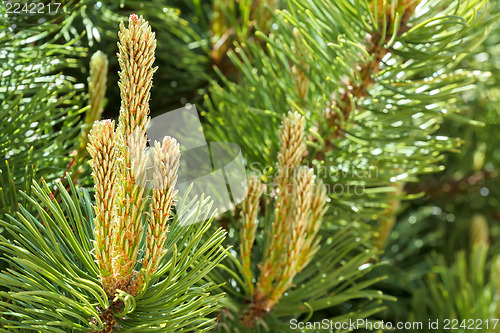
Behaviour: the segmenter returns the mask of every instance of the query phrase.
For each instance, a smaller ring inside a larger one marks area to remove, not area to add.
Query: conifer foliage
[[[64,40],[70,28],[81,9],[81,5],[71,1],[56,15],[51,16],[7,15],[4,2],[0,7],[0,48],[2,49],[0,57],[0,116],[2,120],[0,124],[0,152],[2,159],[0,166],[0,210],[2,214],[16,211],[18,202],[24,200],[16,194],[21,190],[29,193],[31,180],[35,177],[43,177],[49,182],[62,175],[69,161],[69,152],[78,133],[78,125],[79,115],[84,111],[85,101],[83,94],[84,85],[76,81],[70,72],[86,54],[86,49],[77,43],[79,37],[75,35],[73,41]]]
[[[0,213],[0,332],[293,332],[290,321],[343,323],[359,319],[384,322],[473,319],[492,320],[500,314],[499,247],[493,242],[500,229],[478,213],[456,228],[433,199],[434,174],[443,171],[448,153],[473,150],[473,169],[486,177],[499,177],[493,166],[480,171],[485,160],[498,161],[498,150],[486,148],[499,133],[493,124],[478,136],[479,119],[498,123],[498,109],[489,100],[498,100],[498,65],[477,60],[497,54],[498,26],[483,45],[500,11],[486,0],[216,0],[210,1],[66,0],[55,14],[17,15],[0,6],[0,117]],[[167,132],[161,142],[149,142],[146,132],[153,116],[187,103],[197,104],[207,141],[235,142],[241,149],[247,167],[247,195],[243,202],[222,215],[213,212],[209,193],[189,201],[175,190],[184,148]],[[478,180],[478,174],[465,178],[459,154],[447,164],[459,178],[446,184],[446,192]],[[433,216],[446,216],[450,225],[436,226]],[[482,138],[477,152],[465,139]],[[490,218],[497,216],[496,201],[489,201]],[[447,198],[441,198],[443,208],[459,204]],[[477,82],[485,89],[472,99]],[[483,197],[495,191],[485,187],[480,189]],[[345,332],[350,330],[337,326],[328,331]],[[484,104],[488,117],[477,112]],[[473,53],[481,45],[481,56]]]
[[[175,200],[175,188],[179,158],[179,146],[173,138],[165,137],[161,143],[155,142],[152,150],[153,178],[150,185],[144,174],[147,158],[145,129],[149,119],[149,90],[152,84],[155,38],[148,23],[143,18],[131,15],[128,29],[121,23],[119,60],[123,64],[120,84],[123,102],[117,130],[112,120],[96,121],[90,132],[88,145],[95,184],[95,204],[91,203],[88,191],[71,186],[70,193],[58,182],[60,196],[56,199],[46,184],[33,184],[34,198],[24,196],[35,207],[37,213],[32,215],[22,206],[18,214],[0,222],[14,242],[4,237],[0,238],[0,246],[12,268],[0,273],[0,283],[10,289],[1,293],[1,330],[7,332],[22,332],[36,330],[46,332],[112,332],[118,330],[125,332],[173,331],[180,332],[191,330],[204,331],[214,325],[214,319],[204,317],[216,309],[219,295],[209,293],[215,285],[201,282],[204,277],[223,257],[225,252],[221,246],[225,233],[219,229],[204,237],[212,219],[209,199],[194,199],[174,215],[172,211]],[[192,224],[200,219],[205,222]]]

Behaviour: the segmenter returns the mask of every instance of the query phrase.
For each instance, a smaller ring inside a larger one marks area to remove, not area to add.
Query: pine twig
[[[101,283],[107,295],[111,298],[114,294],[115,286],[112,263],[112,255],[114,251],[114,247],[113,240],[115,236],[115,228],[116,214],[115,207],[118,188],[117,180],[118,172],[117,173],[118,155],[116,137],[114,130],[114,121],[104,120],[95,123],[91,131],[90,130],[88,149],[91,159],[90,163],[93,170],[92,175],[96,184],[95,201],[95,210],[96,216],[94,220],[95,228],[95,233],[94,254],[100,270],[101,278]]]
[[[260,270],[260,276],[253,291],[251,307],[241,315],[240,321],[246,326],[251,328],[262,315],[272,309],[282,296],[293,284],[293,279],[309,262],[318,249],[319,239],[316,237],[326,210],[326,190],[321,181],[315,178],[313,170],[301,165],[306,150],[305,143],[305,119],[296,112],[290,112],[284,119],[279,132],[280,150],[278,157],[278,173],[276,181],[278,186],[274,215],[269,248],[258,266]],[[259,195],[253,195],[251,189],[251,194],[243,205],[243,217],[244,225],[242,233],[242,260],[247,280],[251,281],[250,262],[250,252],[256,226],[251,224],[257,215]],[[261,181],[251,181],[251,188],[258,187]]]
[[[122,182],[117,214],[120,216],[115,248],[113,265],[118,289],[126,290],[136,275],[133,271],[138,255],[140,236],[142,232],[142,220],[146,202],[145,184],[141,184],[137,176],[143,173],[145,166],[140,163],[146,162],[142,153],[146,147],[145,131],[148,123],[150,93],[153,75],[156,70],[153,66],[155,58],[156,40],[150,26],[144,19],[132,14],[129,19],[129,27],[125,28],[124,22],[120,23],[118,60],[120,65],[119,84],[121,95],[121,106],[117,131],[120,139],[120,149],[123,157],[119,166],[122,173],[121,178]]]
[[[343,135],[343,124],[347,121],[354,110],[357,106],[357,102],[369,96],[369,89],[376,83],[375,76],[380,72],[381,68],[382,60],[391,50],[385,46],[393,36],[390,34],[385,34],[385,39],[380,31],[375,31],[366,38],[367,42],[366,51],[370,56],[370,60],[362,64],[358,67],[360,82],[358,83],[351,79],[345,86],[345,92],[341,95],[339,100],[332,101],[332,105],[326,110],[326,119],[332,132],[325,141],[325,148],[317,153],[316,159],[320,160],[324,159],[324,154],[334,148],[333,141]],[[409,29],[408,22],[412,15],[417,5],[417,1],[412,0],[402,1],[401,5],[404,10],[399,28],[396,34],[401,35]],[[391,11],[391,8],[384,1],[376,0],[375,6],[379,6],[381,10]],[[394,20],[394,14],[388,13],[386,16],[388,27]],[[382,21],[378,26],[384,26]]]

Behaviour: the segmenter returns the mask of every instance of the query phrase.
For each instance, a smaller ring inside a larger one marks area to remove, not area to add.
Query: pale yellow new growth
[[[100,119],[103,111],[107,80],[108,64],[108,60],[106,55],[100,51],[96,51],[91,58],[90,63],[89,94],[89,108],[85,116],[85,120],[81,132],[80,146],[79,147],[75,159],[76,163],[85,157],[85,150],[88,143],[88,135],[94,123]]]
[[[257,285],[257,298],[261,298],[270,293],[274,287],[272,286],[273,281],[277,276],[276,266],[285,250],[285,242],[291,227],[290,221],[293,210],[293,186],[292,179],[296,170],[301,163],[306,150],[304,134],[305,126],[305,119],[298,112],[291,112],[286,116],[284,116],[282,125],[278,133],[280,146],[278,158],[278,194],[275,207],[275,220],[272,229],[271,240],[267,257],[260,265],[261,275]]]
[[[164,246],[169,225],[168,223],[171,215],[171,210],[176,192],[174,189],[177,181],[177,173],[179,165],[180,151],[179,145],[176,140],[166,136],[161,144],[155,141],[154,150],[154,159],[156,163],[153,184],[153,195],[151,207],[151,217],[147,234],[147,245],[144,259],[143,266],[148,274],[153,274],[156,270],[165,250]]]
[[[241,243],[240,254],[242,262],[243,272],[246,278],[247,285],[251,294],[253,294],[254,288],[252,281],[251,264],[251,252],[255,238],[255,234],[258,222],[257,219],[259,211],[259,202],[263,193],[262,184],[258,176],[254,174],[250,174],[247,181],[248,187],[248,193],[242,205],[242,227],[240,233]]]
[[[302,248],[302,252],[299,258],[299,262],[298,271],[301,271],[310,261],[318,249],[319,240],[316,236],[320,228],[323,217],[327,210],[326,201],[327,203],[327,197],[326,188],[320,179],[315,179],[314,189],[312,190],[310,210],[311,210],[311,215],[305,231],[305,240]]]
[[[118,47],[119,51],[117,55],[121,71],[119,73],[120,80],[118,84],[121,92],[121,105],[118,128],[122,157],[120,167],[122,173],[121,180],[122,184],[117,214],[120,216],[115,248],[113,266],[118,288],[124,290],[128,288],[135,276],[134,267],[137,261],[138,254],[143,225],[143,220],[146,201],[145,185],[142,178],[144,167],[144,153],[146,146],[146,138],[145,133],[149,119],[149,110],[150,90],[152,86],[152,78],[156,68],[152,67],[155,58],[156,40],[149,24],[141,17],[130,15],[128,29],[121,21]]]
[[[91,142],[88,149],[93,159],[91,163],[95,182],[96,194],[96,244],[95,255],[101,274],[103,286],[109,298],[113,299],[117,288],[135,296],[142,290],[147,280],[157,269],[163,256],[168,224],[174,200],[180,154],[177,142],[169,137],[165,137],[161,145],[156,142],[153,148],[154,177],[151,204],[151,214],[147,214],[149,208],[147,206],[149,191],[146,177],[148,160],[146,130],[149,120],[149,101],[153,75],[156,69],[152,67],[156,45],[155,36],[147,22],[141,17],[131,14],[128,28],[120,23],[118,60],[121,68],[119,85],[122,99],[118,126],[114,133],[114,123],[110,121],[96,122],[91,134]],[[148,224],[142,274],[133,269],[138,264],[140,242],[144,237],[144,223]]]
[[[156,42],[155,35],[147,21],[142,18],[135,15],[131,15],[129,21],[129,26],[127,29],[122,21],[120,24],[119,41],[118,46],[119,51],[117,55],[121,71],[119,73],[119,84],[121,96],[121,106],[119,118],[119,127],[124,136],[124,142],[127,142],[134,131],[145,132],[149,119],[149,107],[150,93],[153,75],[157,69],[152,67],[155,60],[155,56]]]
[[[114,121],[106,120],[95,122],[89,136],[88,150],[91,158],[90,163],[92,170],[92,175],[95,182],[95,212],[96,216],[94,220],[95,228],[95,233],[94,254],[101,273],[101,282],[104,288],[107,293],[114,292],[114,285],[112,263],[113,244],[114,232],[115,208],[117,189],[117,166],[118,154],[116,142],[116,136],[114,132]]]
[[[300,166],[306,152],[305,139],[305,119],[296,112],[291,112],[285,117],[279,132],[280,150],[278,158],[279,173],[277,178],[278,190],[275,207],[275,218],[272,228],[270,245],[263,261],[259,266],[261,274],[257,284],[254,299],[254,312],[269,311],[279,300],[285,291],[291,287],[294,278],[309,262],[318,249],[319,240],[316,236],[319,230],[326,207],[326,190],[321,181],[316,179],[312,169]]]
[[[489,245],[489,241],[490,235],[488,223],[484,215],[479,214],[475,214],[472,218],[470,230],[471,232],[471,247],[478,245]]]
[[[100,51],[98,51],[91,56],[90,65],[89,97],[89,103],[90,107],[89,111],[86,115],[85,124],[91,124],[100,119],[103,111],[107,80],[108,64],[108,60],[106,55]]]
[[[300,270],[301,266],[300,257],[303,255],[313,255],[305,251],[311,250],[305,247],[308,236],[307,231],[311,229],[312,219],[312,202],[315,191],[314,175],[312,170],[306,167],[302,167],[297,170],[296,178],[293,181],[294,193],[292,194],[294,199],[293,214],[289,216],[286,225],[286,229],[285,249],[279,261],[275,263],[275,281],[272,289],[268,291],[263,305],[264,309],[270,309],[280,299],[282,295],[288,288],[292,286],[292,281],[295,276]],[[309,235],[314,237],[314,234]]]
[[[306,152],[306,147],[304,138],[305,124],[305,119],[297,112],[290,112],[288,115],[283,117],[283,122],[278,133],[279,141],[279,150],[278,161],[281,174],[280,180],[281,184],[286,183],[294,169],[300,165]]]

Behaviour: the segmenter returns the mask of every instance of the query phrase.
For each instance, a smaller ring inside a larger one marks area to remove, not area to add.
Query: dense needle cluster
[[[326,190],[321,181],[315,177],[313,170],[301,165],[306,152],[305,137],[305,121],[303,116],[296,112],[290,112],[283,120],[279,133],[280,150],[278,157],[277,191],[275,202],[274,222],[272,226],[270,245],[263,259],[259,265],[260,275],[254,289],[251,282],[253,278],[250,268],[250,253],[253,242],[257,224],[256,219],[259,206],[259,199],[262,194],[262,185],[256,175],[249,176],[249,193],[243,205],[243,224],[241,234],[242,243],[241,248],[241,258],[246,279],[251,285],[249,289],[253,295],[252,308],[242,316],[243,323],[252,328],[255,319],[271,309],[291,286],[294,278],[309,262],[318,249],[319,239],[316,237],[326,210]]]
[[[165,137],[161,143],[155,142],[151,148],[147,149],[146,127],[149,121],[149,101],[153,75],[156,70],[153,66],[156,43],[155,36],[146,20],[131,14],[128,29],[122,23],[120,27],[118,60],[121,68],[119,85],[122,99],[118,125],[116,129],[113,121],[107,120],[96,122],[90,132],[88,149],[92,158],[91,163],[96,190],[95,199],[95,257],[100,269],[101,282],[109,298],[113,298],[118,289],[135,296],[143,289],[148,279],[156,270],[163,255],[165,241],[174,200],[180,154],[178,143],[173,138]],[[153,167],[152,182],[148,182],[146,170]],[[145,237],[145,246],[141,249],[141,242]],[[139,262],[143,269],[137,270]]]

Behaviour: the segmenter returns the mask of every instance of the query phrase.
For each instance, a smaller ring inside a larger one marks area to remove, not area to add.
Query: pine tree
[[[7,14],[2,6],[0,45],[0,90],[3,118],[0,145],[6,164],[0,163],[0,248],[3,267],[0,273],[0,332],[109,332],[115,331],[202,332],[292,332],[291,323],[319,322],[326,319],[335,324],[360,319],[376,322],[479,319],[488,320],[498,317],[498,228],[493,222],[497,215],[497,134],[498,116],[497,53],[498,27],[493,27],[500,7],[485,0],[422,0],[274,1],[244,0],[182,1],[88,0],[65,2],[56,16]],[[240,205],[214,219],[208,194],[187,204],[175,191],[180,150],[175,138],[167,137],[160,142],[148,142],[145,134],[150,118],[189,102],[197,104],[208,140],[238,143],[246,162],[248,195]]]
[[[442,123],[452,121],[472,125],[477,124],[458,114],[463,104],[462,92],[473,87],[475,74],[461,69],[462,62],[487,36],[492,17],[488,15],[488,4],[480,1],[469,2],[379,1],[326,2],[312,1],[288,1],[285,9],[274,12],[272,29],[257,29],[254,36],[239,34],[227,55],[240,75],[235,79],[221,68],[216,70],[222,83],[214,82],[206,103],[211,136],[216,140],[237,142],[246,154],[249,168],[259,172],[268,185],[273,184],[272,177],[281,170],[280,166],[270,169],[280,157],[275,137],[282,115],[292,110],[305,116],[307,123],[308,152],[306,163],[314,167],[329,189],[330,203],[321,231],[327,235],[325,244],[337,231],[357,224],[356,235],[368,236],[369,248],[381,249],[389,248],[388,239],[402,234],[393,230],[402,201],[418,197],[422,192],[407,193],[408,183],[418,182],[419,176],[443,170],[444,152],[456,150],[463,142],[437,132]],[[341,307],[327,306],[327,298],[316,303],[309,300],[293,305],[295,291],[292,287],[282,299],[283,306],[289,309],[288,316],[297,316],[305,312],[323,319],[331,316],[338,322],[346,311]],[[366,276],[364,287],[376,282],[370,279],[394,273],[392,266],[376,268]],[[271,321],[281,314],[279,304],[265,316],[257,315],[255,319],[268,318],[260,323],[273,332]],[[398,303],[384,302],[393,312],[392,317],[386,310],[384,320],[408,319],[408,313],[402,319],[397,311]],[[314,300],[315,285],[307,286],[308,276],[296,279]],[[237,312],[246,307],[245,301],[236,306],[230,303],[229,312]],[[327,267],[309,276],[329,276]],[[265,228],[273,223],[266,213],[261,224]],[[383,288],[389,296],[394,290],[386,290],[387,285],[379,282],[374,287]],[[359,305],[363,303],[350,301],[347,291],[344,303]],[[325,255],[317,254],[321,265],[325,265]],[[366,291],[355,296],[370,298],[370,292]],[[235,243],[241,242],[241,252],[245,248],[243,240],[234,239]],[[357,318],[354,311],[343,318]],[[411,281],[411,275],[398,281]],[[358,193],[354,192],[358,186],[364,189]],[[466,285],[455,287],[456,292]],[[228,318],[239,318],[229,313]],[[328,257],[335,257],[330,251]]]
[[[0,273],[0,283],[9,290],[1,293],[1,331],[18,332],[37,331],[52,332],[112,332],[118,329],[122,331],[206,331],[214,325],[214,319],[205,317],[216,309],[221,294],[210,294],[215,286],[208,282],[201,283],[206,275],[224,256],[225,252],[221,245],[225,233],[220,228],[207,237],[203,237],[214,217],[210,215],[210,201],[201,197],[185,204],[172,217],[172,210],[176,194],[175,187],[179,162],[179,144],[167,135],[161,143],[155,142],[151,148],[154,155],[152,189],[143,175],[148,159],[143,158],[147,151],[145,130],[149,121],[149,101],[153,75],[157,68],[153,68],[156,40],[149,24],[141,17],[131,15],[128,29],[121,23],[119,37],[120,86],[122,93],[122,106],[117,128],[112,120],[96,121],[89,134],[87,147],[91,158],[92,176],[95,183],[95,205],[91,202],[88,190],[75,188],[70,181],[70,194],[58,180],[59,197],[55,197],[45,181],[41,186],[33,182],[33,197],[21,193],[36,209],[37,214],[32,214],[21,205],[17,216],[7,215],[8,220],[0,222],[13,241],[0,235],[0,247],[5,253],[5,259],[12,268]],[[96,107],[95,100],[91,98],[91,112]],[[200,220],[205,222],[192,224]]]

